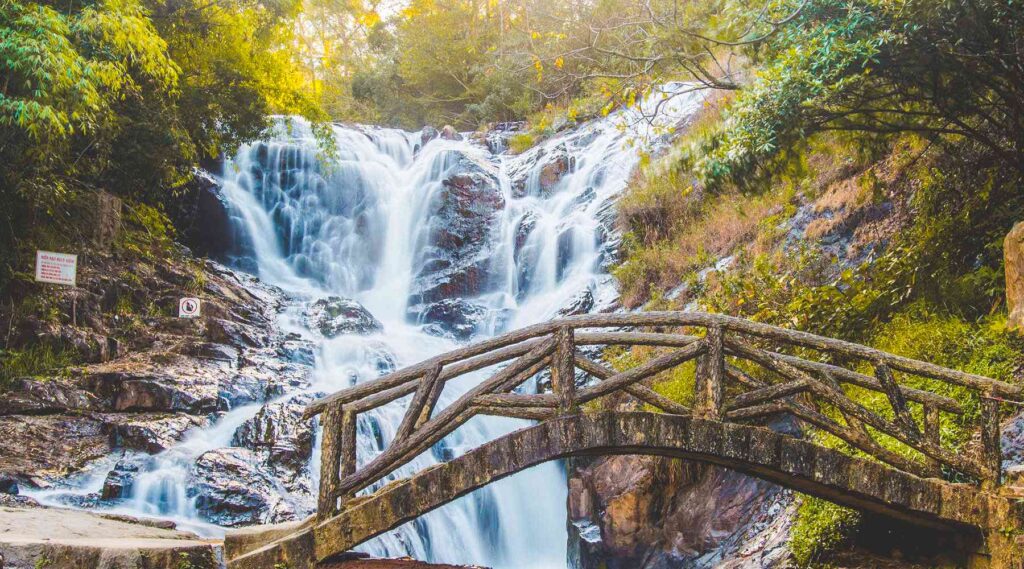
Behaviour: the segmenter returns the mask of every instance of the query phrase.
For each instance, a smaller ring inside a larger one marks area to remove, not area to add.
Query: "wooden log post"
[[[993,488],[1001,485],[1001,435],[999,401],[982,392],[981,405],[982,410],[981,419],[981,436],[982,442],[980,462],[981,470],[984,477],[983,486]]]
[[[325,519],[334,515],[337,506],[336,498],[340,480],[341,435],[342,411],[340,404],[328,407],[321,416],[322,430],[320,480],[317,514],[318,519]]]
[[[551,363],[552,387],[559,401],[559,413],[564,415],[578,412],[578,406],[576,400],[575,371],[574,356],[575,356],[574,331],[571,327],[565,326],[558,329],[554,334],[555,345]]]
[[[356,472],[357,464],[357,412],[345,406],[341,414],[340,437],[340,475],[342,479]],[[339,494],[340,502],[339,507],[343,507],[348,500],[355,496],[359,488],[341,488],[339,483]]]
[[[940,410],[936,407],[927,403],[924,407],[924,437],[927,442],[937,447],[941,447],[940,419]],[[934,471],[936,475],[941,476],[942,468],[941,462],[930,457],[926,457],[930,469]]]
[[[706,340],[706,352],[700,356],[696,367],[695,380],[694,413],[696,417],[713,420],[721,420],[724,415],[724,368],[725,370],[723,339],[723,328],[718,325],[708,326]]]

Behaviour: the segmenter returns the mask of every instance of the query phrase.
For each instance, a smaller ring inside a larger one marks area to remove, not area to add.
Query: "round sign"
[[[179,304],[179,317],[184,318],[194,318],[200,316],[200,300],[197,298],[188,297],[180,299]]]

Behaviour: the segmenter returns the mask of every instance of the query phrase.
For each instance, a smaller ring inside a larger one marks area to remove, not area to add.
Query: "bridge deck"
[[[653,454],[702,461],[727,467],[845,505],[925,525],[973,527],[992,537],[1023,526],[1010,503],[1000,496],[1001,474],[1000,401],[1024,402],[1024,387],[895,355],[864,346],[722,315],[691,312],[580,315],[531,326],[447,353],[338,392],[309,405],[306,416],[319,415],[323,429],[320,488],[316,515],[304,523],[268,532],[229,536],[225,545],[232,569],[312,566],[493,481],[542,462],[570,456],[600,454]],[[380,488],[407,464],[478,414],[532,419],[540,423],[485,444],[451,461]],[[356,457],[358,422],[365,414],[412,395],[394,438],[361,465]],[[577,349],[616,345],[649,346],[653,357],[629,369],[616,371]],[[823,433],[845,443],[842,451],[789,437],[755,425],[781,413],[794,418],[809,432]],[[650,387],[659,375],[692,361],[692,407],[665,397]],[[588,403],[621,392],[663,413],[580,412]],[[963,441],[943,441],[941,425],[943,414],[977,422],[978,444],[964,448]],[[499,369],[441,409],[437,404],[448,382],[461,375],[501,365]],[[551,392],[523,393],[522,385],[546,372],[550,376]],[[946,476],[972,484],[955,484],[941,480]]]
[[[357,498],[335,516],[319,522],[311,521],[277,541],[243,554],[235,547],[236,557],[228,561],[231,569],[258,569],[284,564],[291,568],[314,566],[317,561],[353,547],[492,482],[543,462],[572,456],[622,454],[652,454],[706,462],[729,468],[844,505],[932,527],[984,527],[993,519],[1004,519],[1010,505],[1007,500],[970,484],[955,484],[932,478],[923,479],[870,460],[854,457],[764,428],[690,418],[686,416],[637,412],[598,412],[554,418],[501,437],[451,461],[386,486],[370,496]],[[250,534],[243,540],[251,546],[262,545]],[[280,537],[280,533],[266,535],[266,541]],[[232,535],[226,539],[231,551]]]

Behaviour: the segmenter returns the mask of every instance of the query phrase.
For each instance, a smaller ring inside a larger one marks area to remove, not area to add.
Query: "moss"
[[[802,496],[798,509],[796,521],[791,531],[789,546],[796,564],[800,567],[810,567],[847,540],[849,533],[859,521],[860,517],[857,512],[815,497]]]

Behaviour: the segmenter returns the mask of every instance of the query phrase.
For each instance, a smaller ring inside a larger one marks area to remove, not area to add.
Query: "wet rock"
[[[594,298],[593,289],[589,287],[579,292],[569,301],[565,307],[561,308],[558,312],[559,316],[569,316],[583,314],[590,312],[594,305]]]
[[[86,415],[46,415],[42,416],[16,416],[0,417],[0,472],[8,475],[36,479],[47,479],[66,475],[76,471],[92,461],[110,453],[109,436],[102,420]]]
[[[186,184],[180,196],[174,200],[168,213],[173,220],[179,237],[196,255],[224,259],[239,251],[240,245],[238,237],[235,233],[228,202],[219,184],[214,176],[200,169],[192,180]]]
[[[269,339],[265,332],[254,326],[219,318],[206,318],[206,336],[211,342],[239,346],[258,348],[268,346]]]
[[[118,412],[142,412],[146,411],[167,412],[186,412],[194,414],[212,413],[220,408],[216,384],[205,378],[190,374],[177,374],[168,369],[168,373],[142,371],[138,372],[118,371],[88,375],[83,380],[83,385],[100,399],[105,409]]]
[[[437,129],[431,126],[426,126],[422,129],[420,139],[421,145],[425,145],[432,140],[438,137],[439,133]]]
[[[123,448],[153,454],[166,450],[182,439],[187,430],[208,426],[209,421],[204,417],[186,414],[176,414],[174,415],[131,415],[127,417],[114,416],[107,419],[111,422],[112,446],[116,448]]]
[[[303,420],[302,416],[306,407],[313,398],[307,394],[282,401],[268,404],[262,407],[258,413],[238,427],[231,444],[266,453],[268,464],[281,468],[290,473],[292,478],[297,477],[307,463],[312,453],[313,439],[313,419]]]
[[[465,340],[471,337],[477,330],[480,324],[484,322],[490,311],[484,306],[461,299],[453,298],[433,303],[422,309],[413,309],[415,316],[419,322],[428,324],[426,331],[435,335],[448,336],[458,340]]]
[[[14,382],[9,391],[0,395],[0,416],[7,415],[35,415],[59,413],[69,410],[87,411],[97,409],[97,398],[91,393],[59,381],[38,381],[27,377]]]
[[[15,477],[0,474],[0,494],[5,494],[16,495],[20,492],[18,481]]]
[[[344,334],[369,334],[383,331],[383,325],[367,310],[361,304],[350,299],[333,296],[318,300],[311,305],[304,315],[305,322],[307,326],[320,332],[324,337],[331,338]]]
[[[287,521],[296,518],[295,510],[282,495],[278,482],[262,467],[258,458],[251,450],[240,448],[225,448],[206,452],[198,458],[190,474],[189,495],[195,498],[196,508],[203,518],[215,524],[231,527]]]
[[[541,167],[538,180],[539,187],[544,195],[548,195],[554,187],[573,167],[575,161],[568,153],[565,148],[560,146],[555,151],[548,155],[546,163]]]
[[[462,136],[455,128],[450,125],[445,125],[440,132],[440,137],[445,140],[455,141],[459,141],[464,140]]]
[[[126,498],[131,495],[132,487],[139,470],[139,464],[135,461],[128,458],[122,458],[106,476],[100,495],[100,499],[104,501],[114,501]]]
[[[500,212],[504,207],[504,200],[494,169],[462,153],[455,153],[456,158],[431,203],[431,223],[424,231],[429,246],[423,248],[415,263],[420,269],[413,284],[410,304],[427,304],[454,297],[478,296],[487,282],[495,223]]]

